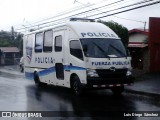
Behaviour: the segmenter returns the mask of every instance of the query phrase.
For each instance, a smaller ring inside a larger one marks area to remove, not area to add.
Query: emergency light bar
[[[91,22],[95,22],[95,20],[93,19],[81,18],[70,18],[70,21],[78,21]]]

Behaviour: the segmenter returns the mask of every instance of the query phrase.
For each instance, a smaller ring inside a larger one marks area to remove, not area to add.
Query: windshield
[[[116,39],[104,38],[87,38],[85,39],[80,39],[84,52],[84,53],[86,57],[101,58],[120,57],[126,57],[127,55],[125,48],[123,44],[120,39]]]

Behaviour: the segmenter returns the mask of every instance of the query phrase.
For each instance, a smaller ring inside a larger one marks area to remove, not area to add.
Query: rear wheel
[[[124,90],[124,86],[118,86],[120,87],[115,87],[111,88],[112,91],[114,95],[121,95]]]
[[[82,95],[84,89],[78,77],[76,76],[72,79],[71,83],[71,87],[75,95],[78,95],[76,96]]]
[[[46,83],[44,83],[40,82],[40,81],[39,77],[37,73],[35,73],[34,76],[35,85],[38,87],[42,87],[46,86]]]

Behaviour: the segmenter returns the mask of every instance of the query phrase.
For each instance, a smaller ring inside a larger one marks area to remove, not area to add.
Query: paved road
[[[101,111],[107,111],[108,109],[108,114],[124,111],[126,112],[131,111],[160,111],[160,103],[154,99],[147,97],[130,94],[124,92],[122,96],[117,97],[112,95],[112,93],[108,90],[91,91],[86,93],[84,96],[80,97],[75,97],[72,93],[70,89],[51,86],[47,86],[46,88],[42,88],[40,89],[36,88],[33,81],[28,80],[24,79],[23,75],[22,74],[18,75],[0,72],[0,111],[54,111],[61,113],[65,112],[66,111],[70,111],[76,115],[78,116],[83,113],[84,117],[63,117],[59,116],[53,118],[59,120],[61,120],[65,119],[66,120],[78,120],[95,120],[99,116],[95,116],[95,114]],[[148,117],[142,118],[136,117],[132,117],[128,118],[126,117],[122,119],[130,119],[139,120],[143,119],[145,120],[149,120],[152,119]],[[102,117],[98,119],[105,120],[110,119],[107,117]],[[160,118],[154,117],[153,120],[159,119]],[[28,120],[32,119],[30,118],[23,118]],[[52,118],[46,118],[52,120],[54,119]],[[0,118],[0,120],[6,120],[4,119]],[[117,111],[115,112],[110,112],[112,111]],[[36,119],[39,120],[39,118]]]

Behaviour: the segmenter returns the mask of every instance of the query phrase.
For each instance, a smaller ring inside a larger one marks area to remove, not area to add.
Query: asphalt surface
[[[160,73],[148,73],[144,74],[138,77],[138,79],[137,77],[133,86],[130,86],[126,87],[126,91],[130,93],[136,93],[134,94],[144,95],[156,98],[158,99],[159,98],[160,100],[160,86],[159,88],[160,82]]]
[[[140,76],[136,77],[134,84],[135,85],[130,86],[126,86],[125,89],[126,92],[140,95],[144,95],[157,98],[157,99],[159,98],[160,100],[160,86],[159,88],[160,82],[160,73],[145,73],[147,74],[143,74]],[[11,65],[13,66],[1,66],[0,69],[1,73],[0,74],[2,76],[6,76],[5,74],[9,73],[13,75],[10,76],[19,76],[24,77],[24,74],[20,72],[19,66],[15,65]]]
[[[22,120],[20,119],[29,120],[56,120],[54,119],[61,120],[98,120],[107,120],[113,119],[144,120],[159,120],[160,117],[127,117],[123,117],[125,113],[135,112],[136,113],[140,112],[140,113],[145,111],[149,112],[151,111],[155,113],[160,111],[160,105],[159,98],[153,98],[155,97],[134,93],[130,93],[126,91],[120,96],[113,96],[112,92],[108,90],[88,91],[83,97],[78,97],[74,96],[71,90],[66,88],[56,87],[49,85],[47,87],[38,89],[34,84],[34,81],[24,79],[23,73],[21,73],[15,68],[1,67],[0,70],[0,111],[49,111],[51,112],[54,117],[40,118],[0,118],[0,120],[6,120],[10,119],[17,120],[15,119]],[[55,117],[53,114],[56,114]],[[159,115],[160,116],[160,112]]]

